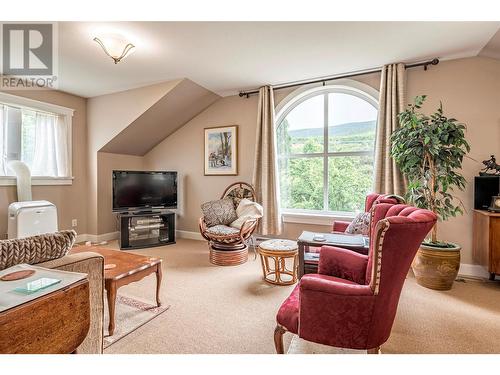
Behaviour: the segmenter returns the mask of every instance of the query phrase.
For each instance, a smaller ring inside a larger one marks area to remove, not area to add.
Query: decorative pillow
[[[345,233],[352,234],[361,234],[366,236],[369,234],[370,226],[370,212],[365,212],[358,214],[348,226],[346,230],[345,229]]]
[[[209,227],[212,227],[216,225],[227,225],[237,219],[237,215],[231,198],[227,197],[226,198],[219,200],[207,202],[202,204],[201,207],[206,225]]]
[[[227,236],[228,235],[238,235],[240,231],[236,229],[225,225],[217,225],[207,229],[206,232],[210,233],[211,234]]]
[[[235,209],[236,208],[240,205],[239,204],[242,199],[246,199],[250,200],[253,196],[253,194],[251,190],[243,186],[241,187],[237,187],[232,189],[226,196],[232,198]]]
[[[250,200],[245,198],[241,200],[236,210],[238,218],[230,224],[232,227],[240,229],[244,222],[250,219],[257,219],[263,217],[263,207],[259,204]]]
[[[75,243],[76,237],[76,233],[73,229],[59,232],[43,234],[19,239],[4,240],[0,241],[0,270],[2,270],[21,263],[35,264],[58,258],[65,256]]]

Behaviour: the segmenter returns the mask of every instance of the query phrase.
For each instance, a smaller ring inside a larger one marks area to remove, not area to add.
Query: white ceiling
[[[187,78],[222,96],[234,94],[240,90],[253,88],[266,84],[275,84],[376,67],[393,62],[412,62],[435,57],[446,59],[476,56],[498,30],[500,22],[117,22],[105,23],[63,22],[59,25],[59,89],[85,97],[91,97],[174,79]],[[97,33],[110,31],[119,32],[128,37],[137,47],[135,52],[116,66],[92,39]]]

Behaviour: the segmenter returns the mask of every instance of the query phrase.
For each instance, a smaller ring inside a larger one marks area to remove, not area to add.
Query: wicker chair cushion
[[[219,200],[207,202],[202,204],[201,207],[206,225],[209,227],[212,227],[218,225],[226,225],[232,222],[237,219],[237,215],[231,198],[227,197],[226,198]]]
[[[45,234],[19,239],[4,240],[0,241],[0,270],[2,270],[21,263],[35,264],[58,258],[65,256],[72,247],[76,238],[76,232],[72,230],[58,232]]]
[[[241,200],[246,198],[252,201],[254,200],[253,192],[249,189],[243,186],[241,187],[237,186],[227,193],[226,196],[232,199],[235,210],[239,205]]]
[[[206,233],[213,234],[219,236],[226,236],[239,235],[239,230],[225,225],[218,225],[211,227],[207,228]]]

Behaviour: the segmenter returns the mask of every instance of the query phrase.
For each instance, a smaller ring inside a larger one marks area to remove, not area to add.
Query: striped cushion
[[[34,264],[43,262],[65,256],[72,247],[76,239],[76,233],[73,229],[59,232],[45,234],[19,239],[4,240],[0,241],[0,271],[20,263]]]

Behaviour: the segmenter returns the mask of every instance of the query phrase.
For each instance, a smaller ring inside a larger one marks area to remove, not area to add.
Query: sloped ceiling
[[[500,59],[500,30],[496,32],[496,33],[489,41],[484,47],[479,54],[479,56],[489,57],[492,58],[496,59]]]
[[[99,150],[103,152],[130,155],[143,156],[154,147],[163,140],[220,98],[218,95],[200,86],[188,79],[183,80],[119,133]]]

